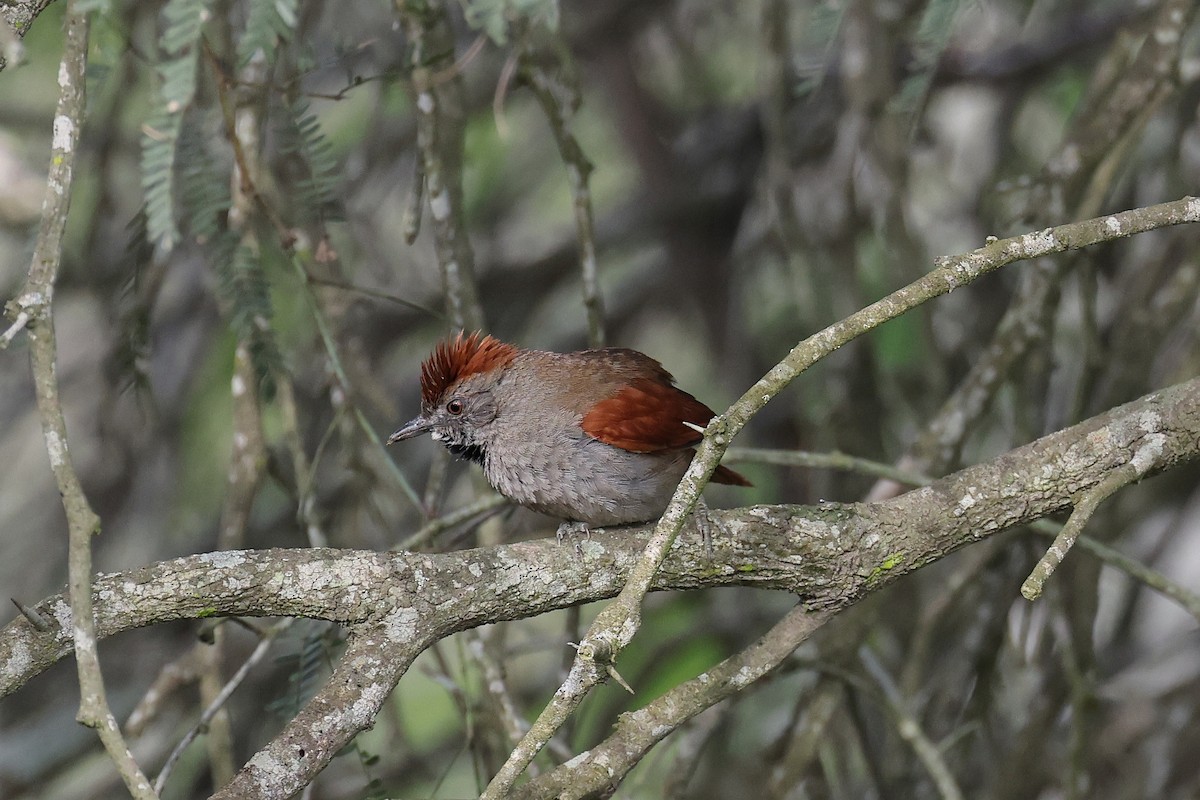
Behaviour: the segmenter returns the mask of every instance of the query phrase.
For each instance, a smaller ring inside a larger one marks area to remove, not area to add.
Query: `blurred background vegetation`
[[[86,118],[55,312],[72,453],[105,529],[96,540],[96,567],[106,572],[220,547],[400,547],[428,522],[485,496],[477,470],[442,460],[428,442],[384,452],[378,441],[418,408],[418,363],[455,326],[479,327],[525,347],[572,350],[599,340],[653,354],[697,397],[720,410],[805,337],[925,272],[934,260],[1006,235],[1195,193],[1200,170],[1199,76],[1192,3],[1058,0],[690,0],[561,4],[542,0],[329,3],[309,0],[109,0],[94,7]],[[1017,592],[1047,540],[1021,529],[965,550],[878,594],[835,620],[775,678],[708,712],[650,754],[617,796],[836,798],[946,796],[914,755],[903,720],[916,720],[968,797],[1188,798],[1200,795],[1200,644],[1195,616],[1087,552],[1075,552],[1036,605]],[[1199,234],[1185,227],[1005,270],[888,324],[816,366],[758,416],[737,445],[849,454],[941,475],[1197,373],[1200,363]],[[478,792],[511,747],[472,645],[481,642],[505,668],[519,714],[531,719],[557,685],[581,618],[566,612],[442,641],[405,677],[374,728],[332,763],[309,797],[466,797]],[[607,686],[591,697],[550,764],[601,740],[615,719],[750,642],[793,604],[793,598],[744,589],[652,596],[644,628],[620,663],[637,695]],[[24,343],[0,353],[0,595],[34,603],[65,582],[65,527],[39,428]],[[164,625],[101,643],[112,705],[123,720],[156,682],[178,684],[140,726],[134,749],[151,774],[256,642],[255,632],[228,623],[205,645],[195,624]],[[24,37],[25,62],[0,71],[0,288],[12,298],[28,270],[48,161],[64,3],[50,4]],[[116,797],[120,785],[91,733],[75,724],[74,665],[64,662],[0,704],[0,797],[74,799]],[[219,719],[176,765],[164,798],[207,797],[222,760],[238,766],[280,727],[337,658],[337,630],[299,622],[282,634]],[[1087,531],[1185,588],[1200,586],[1200,496],[1194,467],[1121,492]],[[897,491],[868,474],[744,462],[754,490],[711,489],[714,504],[849,502]],[[423,537],[414,547],[443,550],[550,533],[554,521],[507,510]],[[581,256],[594,248],[603,316],[589,318]],[[576,203],[590,200],[595,233],[580,235]]]

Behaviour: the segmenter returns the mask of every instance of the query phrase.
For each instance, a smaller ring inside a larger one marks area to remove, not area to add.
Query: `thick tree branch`
[[[351,643],[329,684],[225,789],[220,797],[285,798],[312,779],[339,748],[370,723],[390,689],[422,649],[450,633],[501,620],[521,618],[615,595],[642,554],[647,528],[598,533],[574,546],[561,546],[552,539],[443,554],[381,553],[322,549],[225,552],[188,557],[98,579],[94,588],[98,636],[174,619],[223,615],[308,616],[350,625]],[[869,593],[959,547],[1065,509],[1136,458],[1149,460],[1147,475],[1200,458],[1200,378],[1147,396],[885,503],[811,506],[764,506],[710,513],[723,530],[711,560],[697,536],[680,537],[651,583],[654,589],[686,589],[725,585],[749,585],[799,594],[803,614],[837,612]],[[71,650],[70,612],[62,594],[38,603],[34,610],[51,625],[42,632],[22,615],[0,632],[0,695],[12,692]],[[257,782],[266,773],[281,777],[279,782]]]
[[[596,684],[604,680],[613,661],[639,630],[642,600],[731,440],[760,410],[806,369],[857,337],[934,298],[950,292],[1008,264],[1072,250],[1171,225],[1200,221],[1200,200],[1186,196],[1180,200],[1067,224],[1002,240],[994,240],[968,254],[939,258],[934,269],[915,281],[800,342],[787,355],[722,414],[712,419],[693,459],[619,596],[601,611],[588,630],[567,678],[481,796],[486,800],[504,798],[521,773]]]
[[[50,4],[51,0],[6,0],[0,3],[0,28],[7,28],[0,35],[0,40],[4,45],[0,50],[0,72],[4,69],[9,59],[14,55],[19,56],[21,52],[20,39],[26,35],[34,20]]]

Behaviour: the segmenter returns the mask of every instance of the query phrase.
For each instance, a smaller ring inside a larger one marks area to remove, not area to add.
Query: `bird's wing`
[[[604,443],[633,452],[650,453],[695,445],[702,438],[698,432],[683,423],[687,422],[702,428],[714,417],[713,411],[688,393],[670,384],[647,378],[636,378],[614,394],[598,403],[582,418],[581,427],[587,435]]]

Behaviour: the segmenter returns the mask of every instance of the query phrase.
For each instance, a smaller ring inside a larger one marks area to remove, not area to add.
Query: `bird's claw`
[[[564,521],[557,527],[556,536],[559,544],[563,543],[565,539],[576,537],[582,535],[587,536],[590,540],[591,528],[587,523],[579,521]]]

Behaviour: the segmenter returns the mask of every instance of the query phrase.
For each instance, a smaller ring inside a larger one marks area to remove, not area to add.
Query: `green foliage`
[[[281,152],[302,162],[308,175],[296,183],[296,204],[299,209],[316,211],[324,220],[339,220],[343,216],[339,207],[337,191],[340,172],[332,147],[321,129],[318,118],[304,101],[299,101],[286,108],[286,123],[281,131]]]
[[[150,352],[150,326],[151,310],[148,303],[142,298],[140,290],[145,268],[153,260],[153,249],[149,243],[146,230],[147,220],[144,205],[125,227],[129,234],[122,272],[129,277],[122,284],[118,301],[118,326],[119,338],[109,358],[107,368],[110,375],[114,375],[124,390],[135,389],[146,398],[151,397],[149,377],[145,368]]]
[[[177,145],[178,199],[179,216],[188,234],[197,242],[204,243],[214,240],[225,228],[225,219],[231,205],[231,197],[228,178],[229,170],[217,164],[200,121],[188,119],[189,124],[182,126]]]
[[[295,650],[281,655],[275,661],[289,669],[286,690],[268,704],[268,710],[284,719],[289,719],[295,716],[314,694],[324,678],[325,667],[333,658],[332,650],[336,644],[336,631],[326,624],[318,628],[310,627],[300,640]]]
[[[800,47],[819,49],[823,52],[822,61],[826,67],[816,74],[799,81],[795,88],[796,97],[803,97],[815,91],[827,77],[828,64],[844,20],[849,3],[828,1],[815,4],[806,17],[800,32]]]
[[[149,239],[163,255],[167,254],[178,244],[180,237],[175,215],[175,181],[174,168],[183,115],[193,102],[196,86],[196,53],[204,23],[210,16],[211,0],[169,0],[162,13],[165,26],[162,38],[162,47],[167,56],[158,66],[157,72],[162,82],[157,107],[143,126],[141,169],[141,181],[144,195]]]
[[[291,40],[298,20],[298,0],[251,0],[249,7],[245,30],[238,44],[238,62],[243,65],[249,62],[255,53],[260,50],[266,55],[268,62],[272,61],[277,42],[286,42]]]
[[[162,111],[156,113],[145,123],[142,141],[141,175],[146,217],[146,231],[148,238],[164,255],[170,252],[179,241],[179,233],[174,214],[174,172],[175,148],[180,128],[180,116]]]
[[[211,0],[169,0],[161,13],[166,26],[162,38],[163,49],[170,55],[179,56],[191,50],[199,38],[204,24],[210,17]]]
[[[246,342],[249,349],[252,363],[265,395],[269,397],[274,389],[273,375],[282,368],[282,360],[272,324],[272,307],[262,258],[259,253],[245,245],[237,245],[230,257],[218,257],[216,263],[220,294],[229,307],[230,325],[240,342]],[[219,247],[232,236],[222,238],[215,244]]]
[[[958,14],[963,5],[962,0],[930,0],[921,16],[913,43],[913,60],[911,73],[903,82],[889,105],[895,113],[911,117],[914,121],[923,106],[931,85],[937,63],[953,32]]]
[[[509,27],[511,23],[518,23],[522,26],[538,26],[557,31],[559,24],[559,6],[557,0],[470,0],[464,4],[465,18],[471,27],[483,31],[495,44],[502,45],[507,43],[509,36]]]

